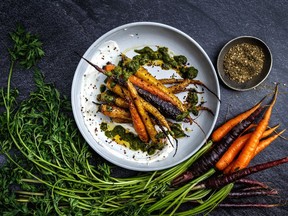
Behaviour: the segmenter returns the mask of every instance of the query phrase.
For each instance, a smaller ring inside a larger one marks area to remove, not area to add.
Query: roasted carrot
[[[190,83],[190,80],[188,79],[184,79],[181,83],[168,87],[169,91],[173,93],[174,94],[176,94],[182,92],[184,88],[185,89]]]
[[[177,96],[170,92],[168,88],[165,86],[157,79],[148,72],[144,67],[141,67],[136,71],[135,76],[136,76],[141,79],[155,86],[161,91],[167,94],[172,98],[174,102],[173,103],[171,102],[172,104],[176,103],[175,104],[178,108],[179,109],[183,112],[187,112],[187,111],[183,104]]]
[[[235,162],[234,166],[232,167],[231,171],[234,171],[238,169],[242,169],[248,166],[248,165],[254,156],[257,146],[259,143],[262,135],[266,129],[268,125],[272,112],[272,110],[276,102],[278,91],[278,85],[276,85],[274,96],[271,103],[268,108],[265,112],[264,116],[258,124],[254,131],[242,150],[237,159]]]
[[[162,100],[158,97],[156,95],[152,94],[149,92],[136,86],[135,87],[140,96],[150,103],[154,106],[158,108],[159,110],[165,117],[170,118],[175,120],[179,119],[179,117],[183,116],[183,113],[175,106],[169,102]],[[182,118],[179,120],[183,120]]]
[[[157,133],[157,132],[152,122],[141,101],[141,99],[138,94],[137,91],[133,85],[130,81],[131,80],[127,80],[127,87],[134,102],[139,114],[142,119],[142,121],[145,126],[147,132],[149,136],[153,143],[157,143],[158,141],[156,137]]]
[[[246,142],[251,136],[252,132],[251,132],[237,138],[223,155],[220,159],[216,164],[215,167],[219,170],[224,170],[234,159],[244,146]],[[279,126],[280,125],[277,125],[273,127],[268,129],[262,134],[261,138],[267,137],[268,136],[274,132]]]
[[[112,71],[115,67],[115,65],[113,64],[109,63],[107,64],[102,68],[106,71]]]
[[[167,131],[171,131],[170,126],[168,122],[164,116],[158,111],[158,109],[148,102],[144,100],[144,99],[140,97],[144,107],[146,111],[150,113],[152,115],[160,122],[162,126],[166,127],[169,130]]]
[[[232,128],[240,122],[247,118],[250,115],[261,106],[261,104],[264,99],[264,97],[262,100],[255,105],[250,109],[242,113],[231,119],[218,128],[212,133],[211,138],[214,142],[217,142],[221,140]]]
[[[121,115],[121,118],[131,120],[131,117],[130,112],[124,109],[113,105],[101,104],[100,107],[100,112],[107,116],[112,118],[116,117],[120,117]]]
[[[213,148],[208,152],[200,157],[197,161],[190,166],[187,171],[186,171],[172,181],[172,185],[176,185],[181,184],[194,178],[199,176],[207,171],[216,164],[216,163],[226,151],[233,142],[239,135],[243,133],[244,130],[252,124],[252,123],[259,115],[262,111],[264,107],[261,106],[253,112],[250,116],[241,122],[236,125],[221,141],[221,142],[215,144]]]
[[[129,103],[129,109],[131,116],[134,128],[139,137],[143,142],[148,143],[149,139],[149,137],[144,124],[137,110],[137,109],[132,100],[130,100]]]
[[[110,104],[114,104],[119,107],[124,108],[129,108],[129,106],[128,102],[124,99],[120,97],[118,97],[114,95],[109,94],[106,92],[104,92],[102,93],[97,96],[97,100],[102,102]]]
[[[133,75],[132,74],[129,78],[129,81],[133,83],[135,85],[154,95],[156,95],[161,99],[165,101],[169,102],[176,106],[177,106],[177,103],[166,93],[162,91],[158,88],[151,84],[150,84],[143,80]]]
[[[112,79],[110,78],[109,78],[106,83],[107,88],[113,92],[118,95],[122,98],[125,99],[126,96],[131,94],[129,92],[125,87],[123,87],[118,84],[114,83]]]

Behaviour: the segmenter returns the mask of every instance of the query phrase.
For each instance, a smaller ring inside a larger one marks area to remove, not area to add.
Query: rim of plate
[[[172,31],[184,37],[196,46],[207,61],[213,73],[215,80],[216,92],[214,92],[217,96],[219,100],[218,100],[215,111],[213,121],[205,137],[201,143],[191,153],[174,163],[159,167],[156,166],[152,167],[148,165],[140,168],[136,166],[131,166],[124,163],[120,164],[112,158],[107,156],[104,152],[99,151],[94,145],[91,145],[87,139],[87,133],[89,133],[88,129],[83,121],[82,113],[77,105],[77,100],[79,100],[79,95],[76,94],[77,90],[76,88],[78,84],[77,83],[79,78],[77,73],[84,61],[83,59],[80,59],[74,74],[71,90],[71,102],[73,115],[77,126],[79,130],[83,137],[93,150],[102,157],[106,160],[120,167],[131,170],[138,171],[150,171],[163,170],[177,165],[183,162],[199,151],[200,148],[205,144],[205,140],[209,140],[208,139],[214,128],[217,120],[220,108],[220,102],[221,98],[220,91],[220,87],[217,75],[215,68],[205,50],[192,38],[187,34],[176,28],[163,23],[153,22],[132,22],[117,27],[107,32],[101,36],[94,42],[90,46],[83,55],[84,58],[92,51],[97,44],[107,37],[119,31],[127,28],[143,26],[152,26],[164,28]],[[92,136],[90,133],[88,136]]]

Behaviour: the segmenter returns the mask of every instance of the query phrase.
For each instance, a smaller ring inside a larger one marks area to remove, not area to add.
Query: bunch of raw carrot
[[[176,186],[200,176],[213,167],[217,170],[221,171],[228,176],[238,171],[241,171],[246,169],[253,158],[260,152],[281,135],[285,130],[279,132],[275,132],[279,125],[269,127],[269,123],[274,105],[275,105],[278,93],[278,85],[276,85],[274,94],[271,102],[268,106],[262,105],[264,98],[252,108],[236,116],[225,123],[212,133],[211,138],[213,140],[214,144],[210,151],[204,154],[183,173],[177,177],[172,181],[172,185]],[[270,134],[275,133],[274,136]]]
[[[263,117],[257,124],[253,124],[249,127],[232,143],[228,149],[216,164],[216,168],[226,173],[230,173],[243,168],[247,167],[252,159],[260,152],[264,149],[283,133],[285,130],[278,132],[275,130],[280,126],[278,125],[269,128],[269,122],[272,112],[272,110],[275,104],[278,92],[278,85],[276,85],[274,96],[270,104],[265,112]],[[214,142],[218,142],[236,125],[245,119],[258,109],[261,105],[262,99],[260,102],[250,109],[244,112],[228,121],[212,133],[212,139]],[[274,131],[274,135],[270,136]]]

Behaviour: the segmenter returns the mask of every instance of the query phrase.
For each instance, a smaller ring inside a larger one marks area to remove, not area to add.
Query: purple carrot
[[[273,204],[261,203],[221,203],[216,206],[218,207],[222,207],[220,208],[224,207],[237,208],[269,208],[281,206],[283,204],[277,203]]]
[[[213,167],[216,163],[227,150],[229,147],[237,137],[245,131],[254,121],[257,118],[264,108],[265,107],[261,106],[253,113],[246,119],[241,122],[234,127],[219,143],[214,144],[214,147],[208,152],[201,157],[194,163],[188,169],[188,170],[183,173],[175,179],[172,181],[172,185],[175,186],[181,184],[201,175]]]
[[[288,162],[288,157],[286,157],[281,159],[267,162],[265,163],[242,169],[230,174],[218,176],[219,177],[214,177],[206,180],[201,184],[200,184],[193,189],[196,189],[203,188],[218,189],[230,183],[232,183],[239,179],[249,175],[263,170],[268,169],[272,167],[277,166],[281,164],[286,163]]]
[[[259,186],[263,188],[267,188],[269,187],[268,185],[264,183],[253,179],[246,178],[243,178],[236,180],[235,183],[239,183],[247,185],[250,185]]]
[[[234,198],[251,197],[257,196],[270,195],[277,195],[278,193],[278,191],[274,189],[268,190],[264,189],[266,190],[261,189],[263,190],[259,190],[245,191],[230,192],[227,197],[230,198]]]

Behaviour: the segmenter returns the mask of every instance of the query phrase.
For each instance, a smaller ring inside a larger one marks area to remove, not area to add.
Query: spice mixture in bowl
[[[254,88],[260,84],[266,79],[270,72],[272,65],[272,55],[269,49],[265,43],[261,40],[257,38],[250,36],[243,36],[234,39],[228,42],[222,49],[218,57],[217,65],[217,69],[220,77],[223,82],[229,87],[235,90],[243,91],[248,90]]]

